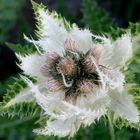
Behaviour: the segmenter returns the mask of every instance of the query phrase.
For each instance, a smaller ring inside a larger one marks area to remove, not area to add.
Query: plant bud
[[[86,72],[91,73],[95,72],[96,68],[96,67],[91,58],[93,56],[88,55],[90,56],[87,56],[85,60],[84,65]]]
[[[46,56],[46,64],[49,66],[47,67],[51,67],[54,61],[58,59],[59,55],[57,53],[53,52],[51,53],[47,53]]]
[[[75,41],[71,39],[67,39],[65,42],[64,46],[65,46],[66,51],[70,51],[74,52],[76,49],[76,42]]]
[[[93,46],[95,47],[91,48],[89,52],[96,60],[98,62],[101,56],[101,46],[96,45],[97,46]]]
[[[78,86],[79,87],[79,91],[84,94],[87,94],[92,92],[93,90],[93,83],[89,80],[84,80],[80,82]]]
[[[76,69],[76,65],[74,61],[75,60],[73,60],[69,58],[65,58],[61,59],[59,63],[57,68],[59,73],[62,73],[67,76],[71,76],[75,73],[77,68]]]
[[[47,87],[50,92],[57,92],[61,90],[62,90],[62,85],[56,80],[52,80],[47,83]]]

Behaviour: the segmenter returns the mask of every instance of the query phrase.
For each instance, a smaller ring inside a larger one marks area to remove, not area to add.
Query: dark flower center
[[[81,94],[83,94],[92,93],[94,90],[94,88],[101,85],[101,83],[99,75],[96,69],[96,67],[92,60],[93,58],[97,64],[96,56],[94,56],[90,49],[86,54],[85,54],[76,50],[77,51],[72,51],[66,50],[62,58],[61,56],[60,56],[56,53],[49,54],[45,57],[47,57],[46,63],[42,68],[41,70],[44,76],[50,77],[50,81],[48,81],[48,89],[53,92],[58,92],[56,91],[61,90],[65,91],[65,95],[68,96],[77,96]]]

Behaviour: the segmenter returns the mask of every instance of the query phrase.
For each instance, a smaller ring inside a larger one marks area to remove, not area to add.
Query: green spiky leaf
[[[22,46],[21,44],[17,44],[9,43],[7,42],[6,44],[8,48],[9,48],[16,53],[23,55],[31,54],[35,52],[36,52],[36,48],[35,47],[31,45],[29,46],[30,45]]]

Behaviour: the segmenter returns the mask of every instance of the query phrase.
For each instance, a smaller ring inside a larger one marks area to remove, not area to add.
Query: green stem
[[[110,132],[111,140],[115,140],[115,134],[113,125],[111,119],[110,115],[108,115],[108,119]]]

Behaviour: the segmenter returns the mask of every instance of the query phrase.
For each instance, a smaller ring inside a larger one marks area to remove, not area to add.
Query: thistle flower
[[[136,123],[139,121],[137,109],[133,103],[125,88],[125,78],[121,70],[127,61],[132,55],[132,48],[131,35],[128,33],[124,35],[115,41],[112,40],[103,36],[98,36],[94,35],[87,29],[80,29],[74,24],[71,26],[66,20],[61,18],[54,12],[51,13],[42,6],[33,3],[38,22],[37,31],[38,40],[35,40],[25,37],[25,39],[36,46],[38,51],[37,53],[26,56],[18,56],[21,62],[20,67],[26,75],[32,76],[36,79],[37,83],[32,83],[27,77],[22,77],[28,84],[29,93],[32,93],[38,104],[49,117],[47,124],[44,128],[35,130],[38,134],[49,135],[56,135],[61,137],[68,136],[72,137],[78,130],[82,124],[86,126],[90,125],[100,118],[101,116],[105,116],[110,111],[114,112],[115,116],[124,118],[131,122]],[[97,43],[99,39],[99,43]]]

